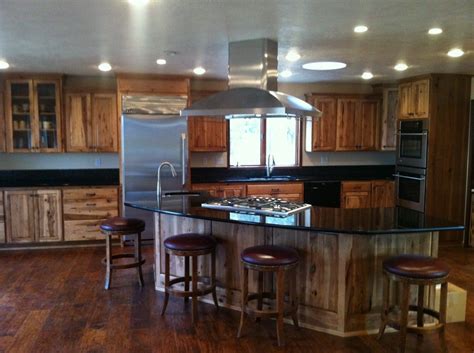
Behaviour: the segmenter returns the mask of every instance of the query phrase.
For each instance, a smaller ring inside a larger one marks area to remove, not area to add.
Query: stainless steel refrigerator
[[[121,172],[123,191],[123,202],[146,201],[156,201],[157,170],[160,163],[167,161],[173,164],[178,175],[174,178],[169,168],[163,168],[161,175],[162,193],[184,191],[187,179],[187,163],[188,159],[187,136],[187,118],[179,116],[179,110],[186,108],[187,96],[123,96],[122,118],[121,157]],[[145,220],[146,228],[142,235],[144,239],[154,239],[154,213],[139,210],[124,206],[123,212],[126,217],[135,217]]]

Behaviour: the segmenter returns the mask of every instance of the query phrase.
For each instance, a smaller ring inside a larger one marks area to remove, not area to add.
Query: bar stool
[[[163,243],[165,250],[165,297],[161,315],[164,315],[168,304],[170,294],[174,296],[184,297],[184,301],[187,302],[190,296],[192,299],[192,322],[196,323],[198,318],[197,303],[197,297],[212,293],[215,306],[218,307],[216,288],[216,240],[211,236],[191,233],[172,236],[165,239]],[[198,256],[205,255],[211,254],[211,266],[210,285],[203,284],[205,277],[201,276],[198,277]],[[184,277],[180,277],[170,280],[170,255],[180,256],[184,256],[185,264]],[[192,264],[191,290],[189,290],[190,273],[190,257]],[[179,283],[184,283],[184,291],[174,286]],[[197,288],[200,283],[201,288]]]
[[[139,219],[120,217],[111,217],[101,223],[100,228],[101,232],[106,236],[106,257],[102,259],[102,263],[106,266],[105,290],[109,290],[112,277],[112,271],[120,269],[137,268],[138,281],[140,286],[144,285],[142,270],[141,266],[145,263],[145,259],[142,259],[141,250],[141,232],[143,232],[145,228],[145,222]],[[120,237],[124,235],[134,235],[134,253],[122,253],[112,254],[112,236],[118,236]],[[120,258],[133,258],[134,262],[123,264],[114,264],[113,260]]]
[[[276,322],[277,342],[279,347],[283,345],[283,319],[285,315],[291,314],[295,326],[299,327],[298,323],[297,312],[298,304],[297,293],[296,274],[290,277],[290,282],[289,299],[286,308],[284,299],[285,291],[285,275],[287,271],[296,268],[299,258],[297,251],[291,248],[281,246],[267,245],[248,247],[241,252],[241,284],[242,302],[240,323],[237,335],[240,339],[246,314],[253,316],[258,320],[263,317],[276,317]],[[263,275],[265,272],[276,273],[276,293],[263,292]],[[258,272],[258,293],[248,294],[248,275],[249,269]],[[276,309],[270,310],[263,310],[263,298],[270,299],[276,299]],[[257,309],[248,306],[248,301],[257,300]]]
[[[400,330],[400,353],[405,352],[406,338],[407,332],[423,335],[429,332],[438,332],[442,351],[447,353],[447,348],[444,335],[444,329],[446,321],[447,293],[447,280],[450,270],[448,266],[438,259],[426,256],[414,255],[402,255],[387,259],[383,263],[384,278],[383,281],[383,308],[381,318],[381,322],[378,339],[381,338],[387,325]],[[425,286],[433,286],[441,283],[440,304],[440,308],[439,312],[424,306],[424,302]],[[400,313],[400,319],[398,320],[389,316],[395,312],[396,306],[390,306],[390,280],[401,283],[402,292],[401,296]],[[418,290],[417,305],[409,305],[410,285],[418,285]],[[409,311],[417,311],[417,326],[408,326],[408,315]],[[437,319],[437,324],[424,327],[424,322],[423,318],[424,314]]]

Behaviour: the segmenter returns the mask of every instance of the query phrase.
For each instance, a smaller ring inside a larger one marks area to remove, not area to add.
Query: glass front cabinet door
[[[6,95],[7,143],[7,152],[60,152],[61,148],[61,140],[60,91],[60,84],[59,80],[7,80]]]

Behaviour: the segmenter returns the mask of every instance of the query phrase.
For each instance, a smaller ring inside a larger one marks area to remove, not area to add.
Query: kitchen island
[[[429,217],[422,213],[402,208],[358,209],[344,209],[312,207],[300,213],[281,218],[208,209],[201,207],[202,203],[208,201],[206,197],[175,196],[163,198],[160,202],[145,202],[125,203],[127,206],[155,212],[155,285],[157,290],[164,290],[164,257],[163,240],[172,235],[191,232],[213,235],[218,240],[217,259],[218,301],[224,306],[240,310],[240,252],[246,247],[265,244],[286,245],[298,250],[300,257],[297,273],[299,300],[299,321],[302,326],[341,336],[359,335],[376,332],[378,328],[382,295],[382,262],[386,257],[405,253],[438,256],[438,232],[449,230],[462,230],[463,226]],[[184,268],[184,259],[172,257],[171,274],[182,277]],[[249,275],[249,291],[256,291],[256,276]],[[208,261],[199,262],[199,273],[208,274]],[[264,283],[264,290],[270,290],[274,284],[269,280]],[[428,291],[427,296],[430,303],[434,301],[434,291]],[[205,297],[201,300],[212,302],[212,298]]]

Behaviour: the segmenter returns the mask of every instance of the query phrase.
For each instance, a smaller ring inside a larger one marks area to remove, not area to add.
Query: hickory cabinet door
[[[35,204],[36,215],[35,213],[37,235],[36,240],[41,242],[50,241],[59,241],[63,240],[62,217],[62,212],[61,207],[62,203],[61,198],[61,190],[38,190],[35,196],[36,206]]]
[[[5,214],[6,228],[7,242],[12,243],[33,242],[35,239],[35,221],[34,202],[35,192],[30,190],[20,191],[5,191]]]

